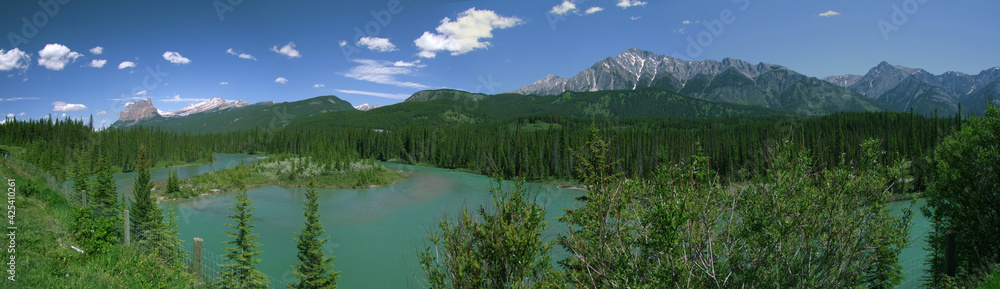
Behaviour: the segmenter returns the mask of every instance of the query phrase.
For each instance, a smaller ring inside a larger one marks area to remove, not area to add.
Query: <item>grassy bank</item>
[[[387,169],[370,160],[364,160],[349,162],[318,162],[306,157],[285,156],[268,157],[252,164],[243,164],[226,169],[204,174],[180,181],[180,191],[171,195],[166,192],[166,182],[157,183],[154,195],[162,201],[179,200],[204,195],[234,192],[260,187],[275,185],[285,187],[310,187],[333,189],[344,188],[366,188],[390,186],[408,178],[405,173]]]
[[[201,288],[194,284],[193,278],[180,267],[168,266],[146,252],[133,247],[113,246],[107,253],[99,254],[80,253],[71,247],[80,247],[68,229],[73,220],[73,208],[64,197],[47,186],[36,176],[28,175],[5,160],[0,159],[0,177],[5,177],[4,187],[9,187],[8,179],[15,179],[15,204],[16,247],[14,253],[16,264],[15,281],[11,282],[6,271],[0,283],[0,288]],[[5,264],[10,260],[8,249],[4,251]],[[8,234],[11,230],[5,230],[4,235]]]

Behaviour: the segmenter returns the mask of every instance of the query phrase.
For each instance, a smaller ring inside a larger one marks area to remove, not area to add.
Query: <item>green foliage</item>
[[[817,172],[807,150],[796,150],[789,141],[771,151],[774,157],[768,161],[767,174],[761,174],[744,183],[724,184],[718,174],[708,166],[710,159],[699,150],[686,164],[661,168],[651,181],[620,180],[604,177],[603,181],[583,181],[600,184],[589,192],[583,207],[568,211],[562,219],[568,226],[569,234],[559,236],[559,243],[571,257],[560,261],[570,282],[580,288],[667,288],[671,287],[756,288],[844,288],[859,287],[888,288],[898,283],[901,277],[897,256],[906,243],[910,217],[908,211],[901,217],[893,217],[887,209],[892,186],[901,179],[907,164],[901,162],[885,166],[872,140],[862,146],[865,152],[864,162],[854,164],[842,163],[834,168]],[[588,147],[601,142],[597,139],[589,142]]]
[[[934,231],[929,235],[930,259],[930,284],[940,284],[945,268],[945,235],[949,232],[954,234],[956,250],[957,280],[970,280],[984,272],[992,264],[1000,264],[1000,245],[996,244],[1000,237],[1000,215],[996,212],[1000,205],[1000,127],[1000,110],[990,106],[982,117],[974,117],[954,135],[943,140],[934,151],[930,184],[926,193],[927,203],[924,213],[931,220]]]
[[[111,247],[122,244],[123,233],[123,223],[122,210],[112,172],[106,161],[101,158],[96,169],[98,174],[89,192],[91,201],[87,207],[74,209],[74,221],[70,228],[74,237],[81,245],[85,252],[93,255],[107,252]]]
[[[255,225],[250,223],[259,218],[253,215],[253,202],[247,195],[245,191],[236,195],[234,207],[229,208],[235,213],[229,216],[235,224],[225,224],[234,230],[225,234],[232,240],[222,241],[233,246],[226,248],[227,254],[223,255],[231,263],[221,264],[223,271],[218,280],[220,287],[225,289],[248,288],[268,288],[269,281],[265,275],[255,268],[261,260],[255,257],[263,252],[257,249],[262,246],[255,241],[259,235],[251,232]]]
[[[502,189],[503,180],[497,179],[497,185],[490,188],[493,199],[493,208],[480,207],[475,217],[465,207],[460,215],[453,219],[445,216],[438,226],[439,232],[430,233],[428,237],[431,244],[418,254],[420,265],[428,279],[428,287],[433,288],[558,288],[563,287],[556,271],[551,267],[549,254],[551,245],[541,240],[542,233],[547,226],[543,209],[531,201],[519,181],[509,192]]]
[[[306,196],[307,200],[303,202],[304,208],[305,224],[300,233],[296,233],[296,240],[298,251],[298,258],[300,262],[298,265],[292,265],[295,276],[299,279],[299,283],[288,284],[289,288],[305,289],[310,288],[337,288],[336,281],[338,277],[338,272],[333,271],[332,258],[324,256],[323,245],[330,239],[323,237],[325,231],[322,224],[319,220],[320,216],[318,206],[318,195],[311,184]]]

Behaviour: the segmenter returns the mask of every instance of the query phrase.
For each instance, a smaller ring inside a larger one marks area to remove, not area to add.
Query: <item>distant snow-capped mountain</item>
[[[218,97],[214,97],[210,99],[199,103],[192,103],[179,110],[171,112],[167,112],[157,109],[158,113],[162,116],[167,117],[181,117],[203,112],[214,111],[232,108],[244,107],[248,105],[245,101],[240,100],[228,102],[224,99]]]
[[[364,103],[364,104],[356,106],[354,106],[355,109],[363,111],[367,111],[375,108],[382,107],[379,105],[373,105],[366,103]]]

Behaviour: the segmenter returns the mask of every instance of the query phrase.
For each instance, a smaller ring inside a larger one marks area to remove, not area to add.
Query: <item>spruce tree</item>
[[[233,207],[229,208],[235,213],[229,216],[236,224],[225,224],[233,229],[233,232],[225,232],[231,240],[222,242],[233,246],[225,249],[228,253],[223,256],[231,262],[219,265],[224,269],[219,281],[221,288],[229,289],[244,288],[267,288],[269,283],[265,275],[254,267],[262,260],[255,257],[263,252],[256,249],[262,245],[254,241],[258,238],[258,234],[250,233],[254,226],[250,223],[259,218],[253,216],[253,201],[249,199],[245,191],[237,194]]]
[[[131,205],[131,219],[132,230],[135,234],[135,239],[140,240],[154,238],[157,233],[161,230],[163,222],[163,216],[162,211],[157,205],[150,195],[152,185],[150,181],[149,161],[147,157],[147,151],[145,147],[141,147],[137,158],[136,165],[137,174],[132,192],[135,200]]]
[[[320,216],[318,212],[318,195],[314,188],[314,183],[310,181],[310,188],[306,193],[307,200],[303,202],[304,206],[305,226],[301,229],[301,233],[296,233],[296,238],[298,253],[299,265],[292,265],[295,276],[299,279],[299,283],[288,284],[288,288],[337,288],[336,281],[339,273],[332,271],[332,263],[333,257],[326,257],[321,247],[330,239],[322,237],[325,232],[322,224],[319,220]]]
[[[175,196],[180,190],[180,184],[176,170],[171,170],[169,174],[166,191],[166,196]]]

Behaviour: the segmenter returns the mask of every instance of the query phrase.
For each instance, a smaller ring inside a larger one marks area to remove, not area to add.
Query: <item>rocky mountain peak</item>
[[[159,116],[158,110],[152,104],[151,97],[146,99],[126,104],[125,110],[120,113],[119,121],[126,123],[133,123],[143,119]]]

